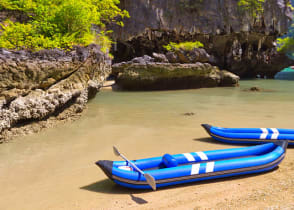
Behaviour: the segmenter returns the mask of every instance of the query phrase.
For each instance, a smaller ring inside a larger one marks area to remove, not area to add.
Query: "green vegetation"
[[[57,48],[69,49],[74,45],[88,45],[92,43],[100,44],[105,51],[111,46],[111,40],[106,36],[111,31],[105,31],[105,25],[108,23],[115,23],[123,27],[122,18],[129,17],[128,12],[118,9],[119,0],[0,0],[0,10],[4,9],[23,12],[31,19],[25,23],[13,22],[7,19],[1,26],[0,47],[12,49],[30,49],[35,50]],[[96,31],[92,30],[94,24],[100,29]]]
[[[288,53],[293,53],[294,51],[294,38],[292,37],[287,37],[283,38],[278,38],[277,41],[278,47],[278,51],[287,53],[290,52]]]
[[[292,24],[287,34],[277,39],[277,41],[278,51],[281,52],[285,53],[289,56],[293,58],[294,58],[294,24]]]
[[[25,11],[30,11],[34,8],[35,4],[36,3],[31,0],[0,0],[0,9],[14,10]]]
[[[238,5],[241,9],[245,11],[249,11],[250,15],[255,18],[263,13],[264,9],[263,7],[265,0],[239,0]]]
[[[277,39],[277,41],[278,51],[281,52],[285,53],[290,57],[293,59],[294,57],[294,23],[292,20],[292,23],[288,30],[288,33]],[[287,0],[287,6],[293,11],[294,9],[291,3],[294,3],[294,1],[291,1]]]
[[[289,7],[293,12],[294,8],[291,3],[292,3],[291,0],[286,0],[287,2],[286,3],[287,7]]]
[[[196,48],[204,47],[204,46],[201,42],[197,41],[193,42],[183,42],[176,44],[178,43],[171,42],[167,45],[162,46],[167,50],[170,51],[177,51],[181,49],[181,50],[185,50],[190,51]]]

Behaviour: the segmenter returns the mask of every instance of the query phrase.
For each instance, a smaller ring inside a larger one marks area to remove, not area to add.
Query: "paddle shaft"
[[[153,190],[156,190],[156,183],[154,177],[147,173],[145,173],[137,167],[134,163],[129,160],[122,154],[121,154],[115,146],[113,146],[113,150],[115,154],[116,155],[121,157],[127,162],[135,169],[146,178],[147,183],[150,185]]]
[[[144,175],[145,173],[141,170],[133,163],[129,160],[122,154],[120,152],[120,156],[130,164],[133,166],[131,167],[133,167],[139,172]]]

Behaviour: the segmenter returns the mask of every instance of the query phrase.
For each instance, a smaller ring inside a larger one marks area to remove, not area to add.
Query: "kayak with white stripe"
[[[283,160],[287,146],[287,140],[275,143],[269,143],[255,146],[199,152],[194,152],[171,155],[167,154],[157,157],[136,160],[130,161],[141,170],[141,172],[137,171],[135,167],[131,165],[128,161],[115,161],[101,160],[96,162],[96,163],[112,181],[124,187],[139,189],[148,189],[152,188],[148,184],[144,176],[145,173],[154,178],[156,184],[156,188],[204,180],[243,175],[268,171],[274,168]]]
[[[289,144],[290,145],[294,145],[294,129],[267,128],[226,128],[218,127],[207,124],[202,124],[202,125],[208,133],[210,135],[216,140],[228,143],[242,143],[253,144],[264,143],[287,140]]]

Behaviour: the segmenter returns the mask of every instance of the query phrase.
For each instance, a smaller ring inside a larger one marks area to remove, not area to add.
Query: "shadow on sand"
[[[109,179],[105,179],[82,187],[80,189],[86,190],[99,193],[112,194],[128,194],[133,198],[131,199],[137,203],[143,204],[143,203],[148,202],[138,197],[133,196],[133,193],[137,194],[135,195],[153,192],[149,189],[143,190],[125,188],[121,186],[116,184],[110,180]],[[158,188],[157,191],[162,191],[170,189],[186,187],[188,187],[192,185],[203,185],[221,182],[226,182],[239,179],[245,179],[251,177],[262,175],[267,173],[271,173],[279,168],[278,166],[273,169],[269,171],[255,174],[251,174],[239,176],[228,177],[224,178],[220,178],[212,180],[208,180],[183,184],[164,187],[162,188]]]
[[[140,205],[148,203],[149,202],[140,197],[133,195],[133,193],[138,194],[146,192],[150,192],[150,190],[134,190],[122,187],[116,184],[110,180],[109,179],[105,179],[91,184],[86,186],[81,187],[80,189],[86,190],[99,193],[112,194],[129,194],[132,201]]]

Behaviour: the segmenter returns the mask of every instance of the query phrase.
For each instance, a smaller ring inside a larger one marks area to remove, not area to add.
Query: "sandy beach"
[[[0,182],[1,190],[0,205],[2,210],[22,209],[153,209],[294,209],[294,148],[289,147],[285,158],[278,168],[267,173],[201,182],[160,189],[154,192],[149,190],[145,191],[131,190],[120,187],[109,180],[93,162],[101,159],[120,160],[112,152],[112,145],[115,145],[130,159],[158,156],[167,153],[172,154],[238,147],[245,145],[236,145],[222,144],[211,139],[200,125],[202,123],[210,123],[218,126],[229,127],[278,127],[289,128],[293,123],[292,115],[294,110],[292,102],[287,92],[267,93],[251,93],[242,91],[242,89],[253,84],[245,81],[239,89],[227,88],[158,92],[135,93],[119,92],[102,92],[92,101],[80,120],[53,128],[40,133],[16,139],[8,143],[0,145]],[[263,88],[271,87],[278,91],[280,86],[275,83],[259,83]],[[185,115],[186,112],[193,112],[195,115]]]
[[[61,0],[0,0],[0,210],[111,210],[122,209],[145,210],[181,209],[260,210],[294,210],[294,99],[294,0]],[[291,145],[287,146],[287,139]]]

